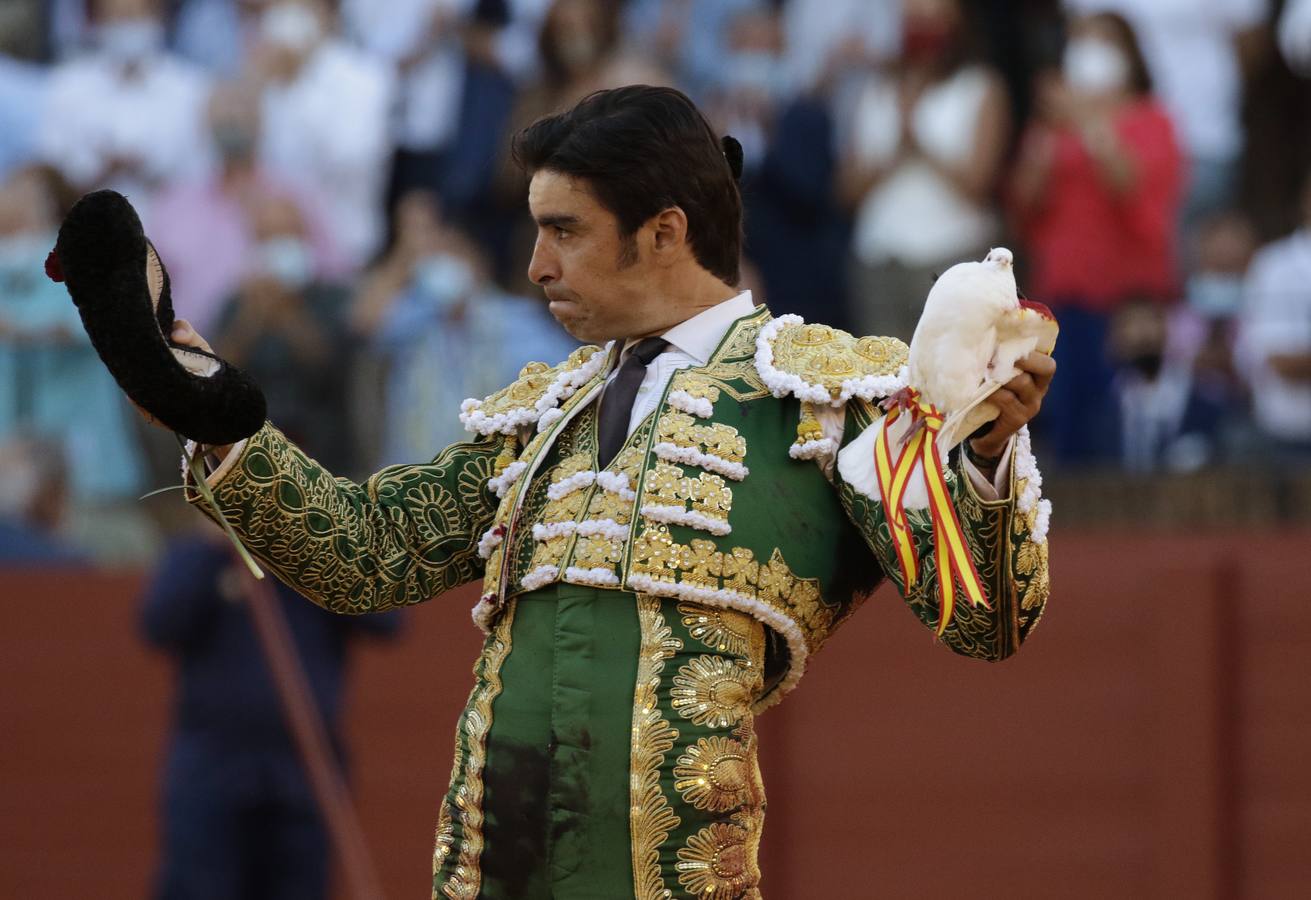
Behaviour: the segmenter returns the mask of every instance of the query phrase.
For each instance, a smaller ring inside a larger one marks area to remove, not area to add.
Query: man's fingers
[[[174,343],[181,346],[197,348],[212,354],[212,350],[209,344],[196,332],[188,321],[184,319],[176,319],[173,324],[171,339]]]
[[[1014,392],[1008,387],[1003,387],[995,392],[989,397],[989,401],[999,409],[999,415],[997,421],[1000,429],[1009,433],[1019,429],[1017,428],[1027,421],[1029,417],[1027,404]]]
[[[1038,389],[1033,376],[1026,372],[1022,372],[1005,384],[1003,388],[1022,400],[1038,393]]]
[[[1034,350],[1016,362],[1016,366],[1022,371],[1031,375],[1034,382],[1041,391],[1045,392],[1056,372],[1056,362],[1051,356]]]

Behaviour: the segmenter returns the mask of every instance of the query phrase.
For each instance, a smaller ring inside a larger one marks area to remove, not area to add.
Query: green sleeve
[[[247,548],[277,577],[320,606],[338,613],[373,612],[420,602],[482,575],[484,564],[477,551],[479,538],[491,525],[498,500],[487,486],[501,442],[493,438],[451,445],[428,464],[387,467],[361,485],[331,475],[268,423],[242,446],[237,459],[213,489],[218,506]],[[189,484],[188,499],[213,519],[213,514]]]
[[[947,473],[947,484],[991,608],[972,607],[957,584],[954,611],[941,640],[954,652],[979,659],[1001,660],[1016,652],[1042,614],[1047,597],[1047,544],[1033,541],[1034,514],[1021,515],[1015,506],[1019,492],[1012,457],[1010,490],[1006,498],[993,501],[981,499],[969,479],[958,454],[954,454]],[[936,631],[939,619],[938,575],[933,552],[932,524],[927,510],[907,510],[907,517],[919,562],[919,581],[908,590],[904,583],[882,504],[862,495],[835,475],[842,505],[885,571],[920,622]],[[877,413],[863,404],[848,405],[847,437],[853,437],[874,421]]]

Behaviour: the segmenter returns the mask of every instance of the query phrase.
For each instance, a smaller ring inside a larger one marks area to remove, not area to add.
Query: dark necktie
[[[668,342],[658,336],[642,340],[631,349],[615,376],[604,390],[599,415],[599,468],[605,468],[623,445],[628,435],[632,406],[649,364],[668,347]]]

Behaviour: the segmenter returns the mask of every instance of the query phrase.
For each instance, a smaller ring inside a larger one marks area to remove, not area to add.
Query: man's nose
[[[528,275],[531,281],[544,287],[559,279],[558,259],[544,247],[540,239],[535,243],[533,255],[528,268]]]

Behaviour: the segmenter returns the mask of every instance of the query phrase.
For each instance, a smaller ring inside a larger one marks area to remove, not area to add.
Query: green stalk
[[[197,490],[233,544],[238,554],[256,579],[264,579],[264,573],[242,542],[220,509],[206,480],[203,460],[198,442],[195,454],[187,454],[186,442],[181,435],[176,435]]]

